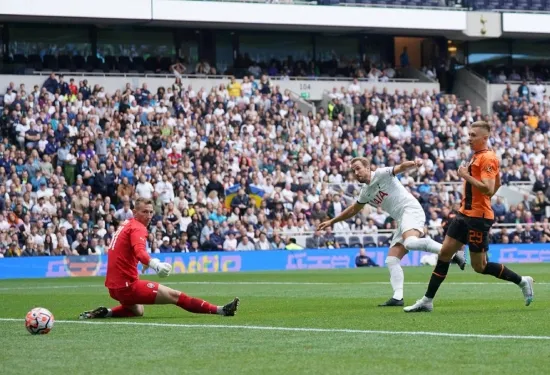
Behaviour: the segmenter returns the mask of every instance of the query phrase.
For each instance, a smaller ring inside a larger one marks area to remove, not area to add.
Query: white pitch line
[[[307,286],[347,285],[385,285],[389,282],[302,282],[281,282],[261,281],[239,282],[232,281],[224,282],[217,282],[201,281],[191,282],[181,281],[179,282],[162,282],[163,285],[289,285],[298,286],[302,285]],[[85,288],[104,288],[104,284],[74,284],[70,285],[40,285],[25,287],[4,287],[0,288],[0,291],[28,290],[45,289],[62,289]],[[443,285],[463,286],[476,285],[493,285],[497,286],[514,285],[511,283],[487,282],[447,282]],[[405,285],[428,285],[428,281],[424,282],[406,282]],[[539,282],[535,285],[550,285],[550,282]]]
[[[425,331],[396,331],[374,330],[342,329],[315,328],[301,327],[254,326],[243,325],[193,324],[183,324],[165,323],[118,321],[97,321],[65,320],[56,320],[55,323],[70,324],[104,325],[121,326],[143,326],[156,327],[179,328],[229,329],[236,329],[266,331],[308,332],[329,333],[363,334],[368,335],[397,335],[420,336],[445,337],[454,338],[471,338],[492,340],[493,339],[536,340],[550,340],[550,336],[533,336],[511,335],[476,334],[464,333],[433,332]],[[25,319],[5,318],[0,318],[0,322],[23,322]]]

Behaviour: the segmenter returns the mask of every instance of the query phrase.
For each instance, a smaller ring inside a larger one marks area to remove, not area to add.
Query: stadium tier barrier
[[[166,87],[171,87],[175,79],[174,74],[164,75],[133,76],[129,75],[123,77],[102,73],[96,76],[90,73],[77,73],[61,72],[68,82],[72,77],[77,82],[87,79],[93,85],[97,84],[105,89],[106,93],[113,93],[124,88],[128,82],[135,88],[140,87],[145,83],[151,88]],[[297,95],[310,101],[322,101],[324,91],[331,91],[335,87],[343,86],[347,88],[351,82],[351,78],[339,77],[317,77],[313,79],[297,78],[288,79],[280,77],[270,77],[270,81],[273,86],[279,86],[282,91],[288,89]],[[420,92],[438,90],[441,86],[436,82],[420,82],[416,79],[393,79],[389,82],[369,82],[362,79],[359,84],[362,91],[376,88],[380,91],[385,88],[392,93],[397,89],[401,91],[406,90],[410,92],[416,89]],[[182,75],[186,86],[190,85],[197,91],[203,87],[208,91],[213,87],[230,82],[230,76],[210,76]],[[35,84],[42,85],[50,72],[42,72],[43,75],[0,75],[0,87],[7,88],[10,82],[15,82],[31,89]]]
[[[355,268],[355,257],[359,254],[356,248],[321,250],[316,249],[236,252],[167,253],[153,255],[161,260],[173,265],[173,274],[200,273],[219,273],[257,271],[281,271],[290,270]],[[38,257],[16,258],[8,258],[0,259],[0,279],[45,278],[96,276],[106,276],[107,255],[98,256]],[[494,261],[502,263],[535,263],[550,262],[550,244],[519,244],[517,245],[492,245],[489,252],[489,258]],[[366,248],[366,254],[382,267],[388,252],[388,248]],[[402,259],[402,266],[421,266],[421,257],[427,254],[423,252],[411,252]],[[154,274],[149,269],[146,274]]]

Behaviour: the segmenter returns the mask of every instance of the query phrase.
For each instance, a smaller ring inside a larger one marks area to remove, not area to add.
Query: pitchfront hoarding
[[[214,273],[260,271],[281,271],[288,270],[321,269],[354,268],[357,249],[347,249],[319,250],[310,249],[298,251],[284,251],[215,252],[154,254],[161,260],[173,265],[173,274],[198,273]],[[0,279],[35,278],[72,277],[87,276],[105,276],[107,260],[107,256],[72,256],[70,257],[38,257],[8,258],[0,259]],[[490,260],[501,263],[533,263],[550,262],[550,246],[543,244],[531,245],[492,245],[489,255]],[[373,259],[379,266],[384,266],[384,260],[387,254],[388,248],[367,248],[367,255]],[[421,257],[427,253],[411,252],[402,261],[403,266],[419,266]],[[148,273],[154,272],[149,269]]]

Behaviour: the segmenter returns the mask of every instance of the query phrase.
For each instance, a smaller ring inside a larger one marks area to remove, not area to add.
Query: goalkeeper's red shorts
[[[139,304],[146,305],[150,305],[154,304],[158,291],[159,283],[145,280],[139,280],[125,287],[116,289],[109,289],[109,293],[112,298],[118,301],[123,305],[134,305]]]

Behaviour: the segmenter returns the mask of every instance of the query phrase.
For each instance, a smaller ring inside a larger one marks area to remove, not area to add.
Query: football
[[[54,321],[54,317],[52,313],[47,309],[38,307],[33,309],[27,313],[25,320],[25,326],[28,332],[34,335],[45,334],[49,333],[53,327]]]

